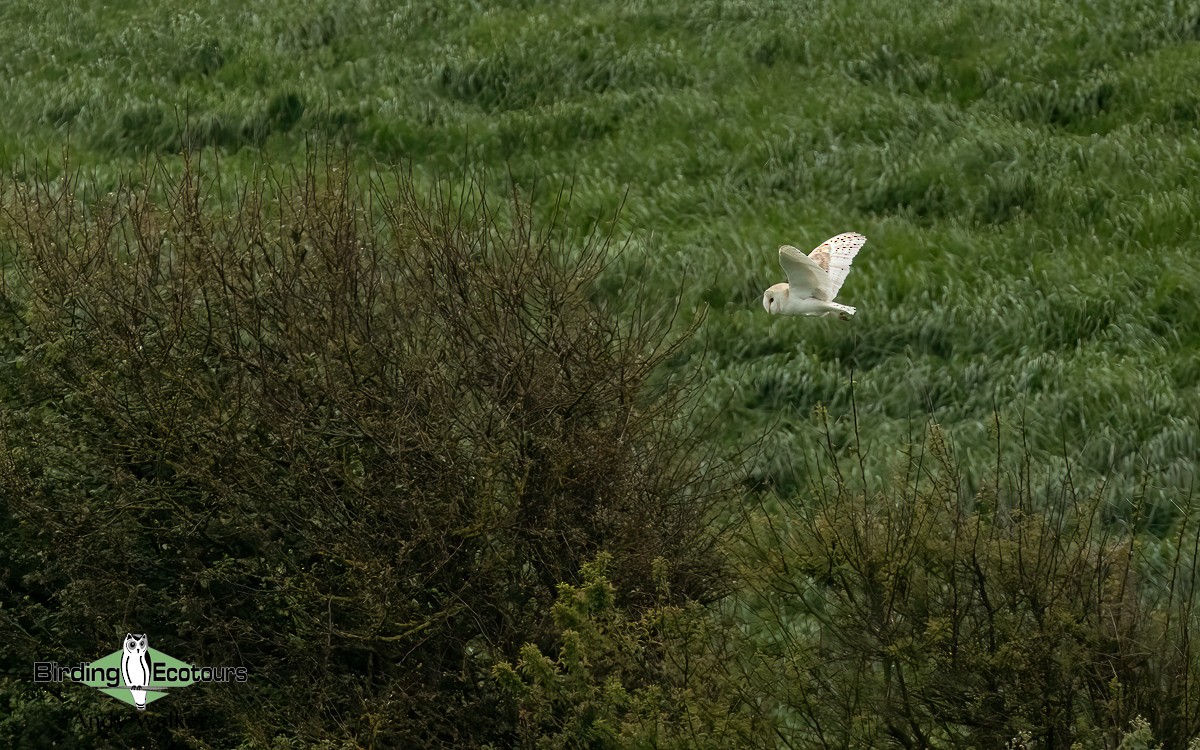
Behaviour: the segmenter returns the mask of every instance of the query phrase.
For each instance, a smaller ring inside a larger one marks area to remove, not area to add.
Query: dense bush
[[[717,647],[721,639],[719,623],[696,605],[671,605],[669,587],[659,571],[659,603],[633,619],[617,605],[616,592],[607,574],[612,558],[604,553],[597,560],[584,566],[582,586],[562,585],[553,612],[560,646],[553,658],[531,643],[522,648],[518,663],[498,663],[493,671],[500,687],[517,705],[519,718],[518,745],[537,748],[712,747],[747,746],[756,736],[757,721],[751,703],[737,701],[723,654]]]
[[[651,569],[679,600],[712,599],[722,587],[710,509],[719,495],[712,471],[700,476],[694,436],[680,430],[690,387],[654,375],[679,346],[671,301],[628,282],[619,303],[636,314],[618,316],[595,285],[613,250],[610,236],[537,223],[521,199],[489,203],[478,184],[441,184],[425,191],[403,172],[362,186],[345,163],[313,158],[301,173],[264,171],[249,184],[212,185],[193,161],[175,178],[158,169],[142,175],[141,184],[86,200],[87,187],[71,176],[11,183],[4,195],[3,443],[0,447],[0,584],[5,647],[0,698],[13,717],[0,720],[0,736],[14,746],[234,745],[456,746],[506,740],[518,725],[491,676],[493,663],[517,658],[523,643],[555,644],[550,611],[559,588],[602,550],[613,555],[607,569],[630,613],[661,600]],[[31,686],[32,661],[52,658],[68,665],[102,656],[128,631],[148,633],[153,647],[191,663],[245,665],[252,676],[247,685],[194,686],[138,716],[113,700],[81,701],[79,686]]]
[[[1196,701],[1200,655],[1191,643],[1200,621],[1196,507],[1184,505],[1178,525],[1162,538],[1135,533],[1142,498],[1115,498],[1101,485],[1091,490],[1075,487],[1070,474],[1050,482],[1031,473],[1029,464],[997,464],[995,482],[974,495],[965,492],[961,466],[944,431],[932,424],[924,439],[900,461],[895,474],[879,487],[852,463],[825,455],[826,482],[801,499],[767,499],[747,514],[739,555],[746,588],[737,605],[754,658],[740,662],[743,672],[730,678],[770,708],[788,747],[982,747],[1093,748],[1150,747],[1132,742],[1154,738],[1181,749],[1200,734],[1200,710]],[[1127,525],[1105,519],[1112,502],[1132,507],[1134,521]]]

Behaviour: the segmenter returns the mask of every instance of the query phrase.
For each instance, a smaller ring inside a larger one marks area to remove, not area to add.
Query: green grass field
[[[991,464],[993,410],[1007,426],[1023,425],[1039,458],[1067,454],[1095,476],[1111,471],[1118,480],[1152,472],[1162,500],[1191,486],[1200,408],[1200,284],[1196,261],[1200,179],[1200,6],[1183,2],[900,4],[887,2],[503,3],[389,6],[385,3],[288,3],[261,8],[212,1],[178,9],[171,3],[9,5],[0,20],[5,69],[0,154],[6,168],[18,172],[35,156],[58,160],[69,136],[74,162],[103,177],[126,171],[151,154],[172,157],[184,144],[217,148],[226,176],[267,157],[287,161],[303,153],[305,137],[344,138],[360,158],[448,174],[482,165],[525,184],[574,180],[570,222],[583,226],[607,218],[624,201],[618,234],[633,236],[623,267],[668,286],[686,272],[692,305],[710,310],[702,335],[713,401],[729,400],[724,439],[734,442],[769,428],[781,458],[761,469],[764,481],[794,487],[793,456],[806,450],[813,406],[825,403],[845,440],[851,377],[856,381],[861,438],[879,461],[929,413],[946,426],[971,466]],[[759,306],[761,290],[781,278],[773,250],[784,242],[807,247],[848,228],[871,238],[842,294],[862,311],[853,323],[768,319]]]
[[[602,286],[611,296],[636,279],[672,295],[685,276],[685,317],[707,314],[694,340],[669,366],[703,372],[705,416],[722,411],[711,438],[727,451],[764,439],[745,484],[752,491],[792,496],[821,481],[828,438],[835,455],[854,460],[869,487],[886,487],[930,418],[941,424],[964,471],[964,496],[992,480],[998,458],[1008,468],[1029,454],[1035,481],[1051,486],[1068,475],[1084,488],[1106,480],[1106,514],[1161,533],[1190,507],[1200,449],[1200,4],[1187,0],[962,2],[666,0],[662,2],[319,2],[8,3],[0,11],[0,166],[21,181],[39,160],[61,166],[65,154],[103,190],[153,158],[176,164],[183,148],[201,149],[227,180],[247,179],[261,162],[299,163],[312,143],[345,143],[365,173],[404,163],[426,178],[484,170],[497,186],[511,179],[543,201],[565,181],[573,193],[563,224],[581,231],[606,224],[620,208],[615,235],[627,245]],[[869,237],[838,299],[859,309],[853,321],[769,318],[760,304],[762,289],[784,278],[774,251],[784,242],[806,249],[849,229]]]

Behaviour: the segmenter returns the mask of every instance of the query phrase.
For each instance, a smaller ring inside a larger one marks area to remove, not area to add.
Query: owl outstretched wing
[[[827,272],[830,282],[827,296],[818,298],[828,301],[832,301],[842,286],[849,271],[853,260],[868,239],[864,236],[853,231],[832,237],[813,250],[807,257],[821,269]]]
[[[793,298],[814,297],[818,299],[832,299],[832,281],[830,275],[816,261],[789,244],[779,247],[779,261],[788,278],[790,293]]]

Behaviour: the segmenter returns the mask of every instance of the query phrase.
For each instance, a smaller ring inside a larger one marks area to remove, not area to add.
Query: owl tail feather
[[[829,303],[832,307],[836,309],[836,312],[827,313],[829,317],[838,317],[843,320],[848,320],[856,313],[856,309],[857,308],[836,303]]]

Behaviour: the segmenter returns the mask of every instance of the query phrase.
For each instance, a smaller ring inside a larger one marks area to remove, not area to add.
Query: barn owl
[[[121,673],[125,684],[130,690],[137,710],[146,710],[146,692],[145,687],[150,683],[151,675],[151,665],[148,650],[148,639],[146,635],[127,634],[122,645]]]
[[[821,244],[807,256],[793,246],[785,245],[778,248],[780,263],[787,275],[789,282],[773,285],[764,292],[763,305],[769,314],[838,317],[846,321],[855,313],[856,308],[833,302],[849,271],[852,261],[867,240],[862,234],[851,232],[837,235]]]

